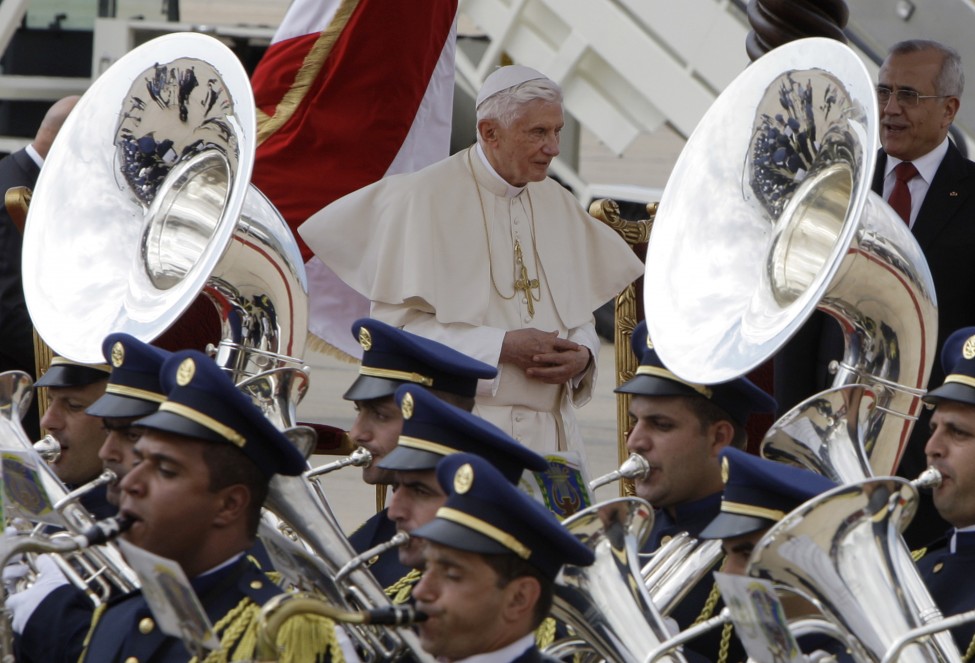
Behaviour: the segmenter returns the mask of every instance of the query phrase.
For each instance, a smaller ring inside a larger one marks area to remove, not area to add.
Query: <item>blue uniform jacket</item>
[[[975,567],[975,532],[962,532],[957,534],[956,549],[954,553],[950,552],[948,538],[937,542],[937,546],[918,561],[917,566],[924,581],[932,597],[944,616],[948,617],[966,611],[975,609],[975,583],[972,572]],[[951,630],[952,634],[959,650],[964,654],[975,639],[975,622],[970,622]]]
[[[675,517],[663,509],[655,510],[654,524],[642,553],[652,552],[672,537],[685,531],[695,538],[720,512],[721,496],[720,492],[699,500],[679,505],[674,509]],[[709,572],[668,615],[676,620],[681,630],[688,628],[700,615],[715,584]],[[685,653],[699,655],[710,661],[718,661],[722,634],[721,628],[700,636],[684,646]],[[746,660],[744,649],[733,633],[729,642],[727,663],[735,663]],[[708,617],[716,616],[724,605],[720,598]]]
[[[137,591],[114,600],[95,625],[88,647],[82,660],[101,663],[119,662],[134,659],[144,663],[184,663],[192,657],[181,640],[163,634],[156,625],[149,608],[141,593]],[[244,558],[234,564],[193,580],[192,584],[211,622],[215,625],[247,597],[259,606],[281,592],[253,563]],[[326,654],[315,659],[320,663],[329,660]],[[221,637],[222,631],[218,631],[217,638]]]

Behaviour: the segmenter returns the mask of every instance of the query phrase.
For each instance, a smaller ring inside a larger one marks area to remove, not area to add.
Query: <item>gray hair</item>
[[[523,106],[531,101],[538,100],[553,103],[562,103],[563,98],[561,89],[555,82],[545,78],[530,80],[513,87],[501,91],[484,100],[476,111],[476,124],[485,119],[495,119],[504,127],[509,127],[520,113]]]
[[[896,43],[888,50],[888,55],[901,55],[926,51],[934,51],[942,55],[942,65],[938,76],[935,81],[935,92],[939,95],[960,97],[964,90],[964,73],[960,54],[953,48],[932,40],[914,39]]]

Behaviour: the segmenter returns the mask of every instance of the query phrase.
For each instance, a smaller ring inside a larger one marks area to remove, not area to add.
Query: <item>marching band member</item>
[[[120,513],[135,522],[123,536],[127,542],[180,564],[214,627],[221,648],[215,653],[224,660],[254,658],[256,617],[263,603],[281,591],[245,556],[255,539],[261,509],[271,477],[276,473],[297,475],[307,467],[301,454],[207,355],[193,351],[177,352],[163,364],[160,380],[168,396],[156,412],[135,422],[146,430],[134,447],[135,465],[121,482]],[[118,598],[94,615],[81,660],[98,662],[130,660],[187,661],[192,657],[180,640],[161,633],[140,590]],[[281,660],[306,661],[344,660],[331,621],[303,616],[292,619],[279,637],[283,652]]]
[[[50,466],[70,491],[96,478],[102,472],[102,462],[98,454],[106,437],[101,418],[87,413],[86,409],[104,395],[111,368],[108,364],[91,365],[78,363],[55,355],[51,365],[34,386],[47,389],[49,403],[41,421],[41,427],[49,432],[59,443],[61,450],[59,458]],[[100,487],[82,497],[81,504],[98,519],[114,515],[116,508],[106,500],[106,487]]]
[[[923,399],[935,407],[931,417],[931,433],[924,449],[928,463],[942,473],[942,482],[933,492],[933,501],[939,514],[952,526],[946,536],[932,543],[927,552],[918,562],[918,568],[934,600],[944,615],[948,616],[975,608],[975,594],[971,580],[971,569],[975,561],[975,326],[956,330],[946,341],[940,358],[946,377],[943,384],[927,394]],[[968,661],[975,649],[975,623],[969,623],[951,630],[956,643]]]
[[[759,457],[736,448],[726,448],[720,452],[721,473],[724,484],[719,512],[697,536],[701,539],[721,539],[725,557],[722,572],[743,575],[755,545],[769,529],[797,507],[816,496],[835,487],[837,483],[812,471]]]
[[[556,660],[539,654],[532,633],[549,613],[555,579],[564,563],[584,566],[594,563],[593,553],[562,526],[553,515],[516,488],[491,463],[475,455],[459,453],[445,457],[435,470],[441,491],[450,494],[433,519],[413,532],[427,541],[423,552],[425,571],[414,591],[418,609],[430,617],[418,627],[422,647],[442,661],[477,661],[481,663],[524,663]]]
[[[410,534],[417,528],[433,519],[438,509],[447,497],[436,478],[436,466],[443,457],[457,453],[475,453],[494,465],[511,484],[517,484],[524,470],[543,471],[548,467],[545,459],[517,442],[488,422],[436,398],[420,386],[406,385],[397,390],[396,399],[402,410],[403,425],[398,444],[379,464],[382,469],[393,472],[393,492],[387,513],[398,531]],[[398,549],[400,563],[411,569],[423,569],[423,541],[412,540]],[[393,597],[394,603],[408,600],[410,591],[420,573],[414,571],[399,581],[400,591]]]
[[[695,538],[719,512],[723,486],[719,456],[722,450],[731,447],[742,449],[746,446],[745,422],[752,412],[773,412],[776,401],[744,377],[719,385],[699,385],[686,382],[663,366],[649,340],[645,322],[641,322],[634,331],[632,341],[634,352],[642,359],[635,376],[615,390],[632,396],[629,407],[631,431],[627,440],[627,449],[644,457],[650,465],[649,474],[635,482],[636,495],[647,500],[655,509],[654,525],[643,552],[652,552],[675,535],[685,531]],[[671,614],[682,630],[701,617],[712,617],[720,608],[716,587],[710,578],[700,581]],[[720,637],[712,633],[692,641],[685,647],[711,660],[740,661],[744,653],[736,639],[730,639],[731,649],[724,648]]]
[[[112,368],[102,396],[88,407],[86,412],[89,417],[101,417],[107,435],[98,453],[105,467],[116,473],[120,481],[134,464],[134,445],[143,431],[134,425],[135,420],[153,413],[166,396],[160,383],[160,369],[170,353],[142,342],[124,333],[108,335],[103,343],[103,355]],[[13,613],[13,628],[17,635],[18,659],[22,663],[49,663],[58,659],[74,663],[80,656],[82,643],[92,616],[93,604],[81,590],[69,584],[58,568],[51,563],[43,562],[41,574],[31,587],[10,597],[6,605]],[[117,508],[120,496],[120,486],[116,483],[107,487],[106,500]],[[50,638],[52,629],[59,633],[59,638]]]
[[[352,331],[363,350],[359,374],[342,398],[354,402],[358,414],[348,434],[353,442],[371,453],[373,461],[362,470],[363,482],[373,485],[392,483],[392,471],[381,469],[378,465],[396,446],[402,427],[403,417],[394,397],[396,389],[405,384],[418,384],[426,387],[430,394],[469,412],[473,408],[478,379],[492,379],[496,374],[496,369],[438,343],[372,319],[364,318],[353,323]],[[386,516],[389,509],[384,509],[370,518],[348,538],[358,554],[389,540],[395,533],[395,523]],[[390,549],[382,554],[368,567],[383,587],[387,587],[407,575],[411,569],[401,564],[396,549]]]
[[[765,459],[735,448],[726,448],[719,453],[724,484],[719,513],[698,535],[701,540],[721,539],[725,558],[720,571],[731,574],[745,575],[749,560],[756,544],[776,524],[792,511],[814,497],[835,487],[836,483],[812,471]],[[800,647],[812,650],[817,661],[833,654],[839,660],[851,660],[842,643],[817,637],[808,636],[800,639]],[[791,619],[810,614],[819,614],[815,607],[796,596],[789,594],[780,597],[786,615]]]

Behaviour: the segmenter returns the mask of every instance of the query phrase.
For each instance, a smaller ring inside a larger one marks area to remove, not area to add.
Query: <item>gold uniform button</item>
[[[379,555],[375,555],[366,562],[366,567],[370,567],[376,563],[379,559],[380,557]]]
[[[255,590],[260,589],[264,586],[263,585],[262,581],[258,580],[255,580],[250,582],[250,587]]]
[[[660,542],[660,546],[667,545],[665,544],[669,543],[672,538],[672,536],[668,535],[663,537],[662,537]]]
[[[939,573],[942,569],[944,565],[943,562],[938,562],[933,568],[933,573]]]
[[[139,663],[138,659],[137,658],[133,656],[134,657],[129,657],[125,659],[125,663]]]
[[[144,617],[139,623],[138,628],[141,634],[148,634],[152,632],[155,626],[153,619],[149,617]]]

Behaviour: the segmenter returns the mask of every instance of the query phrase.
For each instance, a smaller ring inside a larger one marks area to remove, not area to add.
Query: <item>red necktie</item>
[[[894,168],[896,180],[888,200],[889,205],[898,213],[905,223],[910,224],[911,212],[911,195],[908,186],[908,182],[918,174],[916,167],[911,162],[902,162]]]

